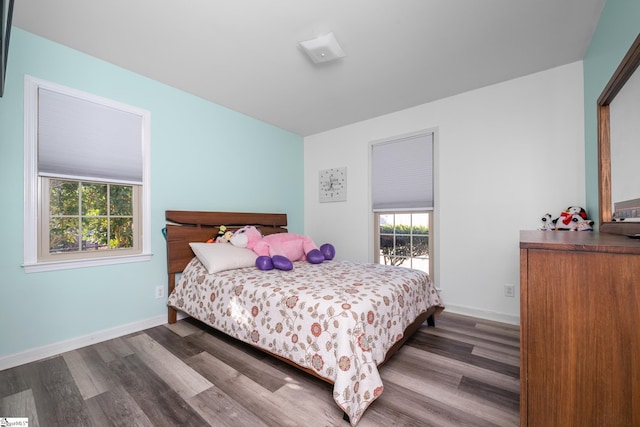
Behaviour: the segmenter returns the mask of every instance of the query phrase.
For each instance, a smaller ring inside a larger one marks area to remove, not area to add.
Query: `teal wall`
[[[14,27],[11,36],[5,92],[0,101],[0,172],[2,211],[0,226],[2,245],[0,260],[0,357],[166,314],[163,300],[153,298],[155,286],[167,284],[165,246],[161,233],[166,209],[277,212],[288,213],[290,231],[303,233],[303,138],[298,136],[39,37]],[[23,249],[23,81],[26,74],[151,111],[151,197],[152,261],[145,262],[40,273],[25,273],[21,267]],[[212,80],[210,84],[226,84]]]
[[[599,96],[640,31],[640,0],[607,0],[584,60],[584,66],[585,134],[586,209],[590,217],[599,222],[598,207],[597,118],[596,102]]]

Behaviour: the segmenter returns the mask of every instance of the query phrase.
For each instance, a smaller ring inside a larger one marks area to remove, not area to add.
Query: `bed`
[[[333,260],[314,265],[303,261],[295,262],[293,271],[261,271],[234,253],[226,255],[233,247],[228,243],[202,243],[216,235],[223,224],[231,231],[246,225],[256,225],[264,235],[286,232],[287,214],[183,211],[166,211],[167,226],[164,230],[167,243],[169,298],[168,323],[175,323],[180,311],[220,331],[257,348],[333,385],[333,398],[344,413],[344,419],[355,426],[368,406],[382,393],[384,388],[378,369],[425,322],[433,327],[436,315],[444,309],[438,293],[427,274],[407,268]],[[203,255],[200,249],[217,251],[212,254]],[[177,283],[176,274],[181,273]]]

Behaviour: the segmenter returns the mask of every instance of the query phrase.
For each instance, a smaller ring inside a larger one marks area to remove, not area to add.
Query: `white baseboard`
[[[13,354],[6,356],[0,357],[0,371],[56,355],[62,353],[122,336],[167,323],[167,316],[163,315],[147,319],[96,332],[91,334],[74,338]]]
[[[510,315],[510,314],[488,311],[470,307],[451,305],[445,303],[445,311],[458,314],[471,316],[483,319],[495,321],[515,325],[520,325],[520,316]]]

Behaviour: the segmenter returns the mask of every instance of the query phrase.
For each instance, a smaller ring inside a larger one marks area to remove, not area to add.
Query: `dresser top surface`
[[[587,231],[537,231],[520,231],[520,249],[527,249],[570,250],[576,251],[618,253],[640,254],[640,239],[627,237],[629,236]]]

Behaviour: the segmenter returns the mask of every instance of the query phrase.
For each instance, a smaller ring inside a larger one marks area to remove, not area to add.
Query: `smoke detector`
[[[333,33],[332,32],[327,34],[310,40],[304,41],[299,43],[314,63],[323,63],[333,61],[346,56],[346,55],[338,43]]]

